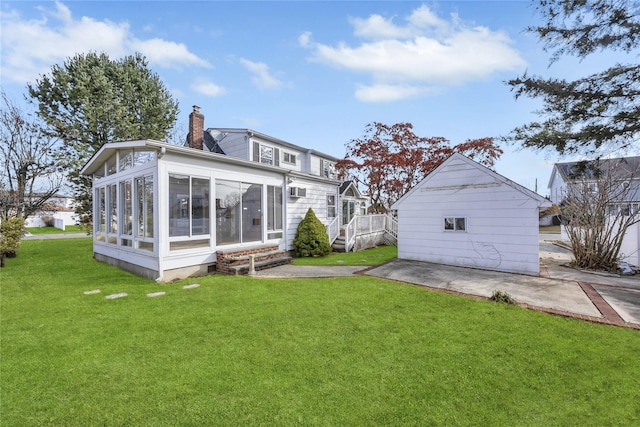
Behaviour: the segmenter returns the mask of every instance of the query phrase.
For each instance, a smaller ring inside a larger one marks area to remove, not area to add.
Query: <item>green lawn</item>
[[[17,259],[7,259],[7,267],[0,271],[0,426],[91,426],[314,425],[331,426],[370,425],[631,426],[640,424],[640,336],[637,331],[557,317],[512,306],[439,293],[404,284],[368,277],[291,280],[212,276],[164,285],[144,280],[91,260],[91,239],[24,240]],[[107,300],[105,295],[127,291],[127,298]],[[166,291],[164,296],[149,299],[147,292]],[[197,282],[202,286],[185,290],[182,285]],[[86,295],[82,292],[100,288],[101,294]]]
[[[71,226],[66,226],[64,231],[60,229],[53,227],[27,227],[26,230],[30,233],[34,235],[55,234],[69,234],[84,233],[87,231],[84,227],[77,225],[73,225]]]
[[[327,266],[344,265],[374,265],[381,264],[397,257],[397,246],[381,246],[369,249],[359,252],[352,252],[346,253],[342,252],[332,253],[324,257],[313,257],[295,258],[292,263],[296,265]]]

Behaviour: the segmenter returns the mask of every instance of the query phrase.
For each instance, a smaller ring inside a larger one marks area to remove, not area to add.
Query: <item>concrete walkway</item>
[[[86,233],[54,234],[32,234],[28,233],[21,240],[41,240],[58,239],[81,238],[92,237]]]
[[[328,267],[314,267],[287,265],[257,272],[255,277],[333,277],[360,274],[398,281],[452,293],[487,298],[496,290],[506,292],[519,303],[531,309],[603,323],[640,329],[640,276],[623,277],[580,271],[569,266],[571,252],[549,241],[557,239],[557,235],[541,235],[540,250],[541,276],[531,276],[397,259],[383,265],[371,267],[344,266]]]

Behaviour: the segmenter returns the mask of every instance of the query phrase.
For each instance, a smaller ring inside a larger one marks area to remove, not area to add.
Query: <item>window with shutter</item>
[[[278,166],[280,162],[279,155],[280,157],[280,150],[271,146],[265,145],[258,142],[253,142],[253,161],[255,162]]]
[[[253,145],[253,161],[256,162],[260,162],[260,145],[258,142],[254,142]]]

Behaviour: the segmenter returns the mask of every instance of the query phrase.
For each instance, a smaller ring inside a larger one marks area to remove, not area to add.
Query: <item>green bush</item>
[[[24,219],[20,218],[10,218],[2,221],[0,225],[0,266],[3,266],[5,257],[15,257],[18,248],[20,244],[20,241],[24,233]]]
[[[316,216],[313,210],[309,208],[305,216],[299,224],[297,230],[296,236],[293,242],[293,246],[297,257],[306,257],[327,256],[331,251],[331,246],[329,242],[329,238],[325,227],[322,223]]]
[[[499,302],[512,305],[517,305],[517,301],[506,292],[503,292],[498,290],[494,290],[492,295],[490,298],[491,301]]]

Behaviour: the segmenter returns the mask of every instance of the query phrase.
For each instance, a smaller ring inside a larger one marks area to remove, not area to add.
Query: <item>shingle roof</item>
[[[565,182],[570,181],[578,175],[584,174],[587,179],[595,179],[596,172],[599,171],[610,173],[612,178],[617,179],[627,179],[630,177],[640,177],[640,156],[632,157],[608,159],[603,159],[588,161],[582,161],[559,163],[554,164]]]

